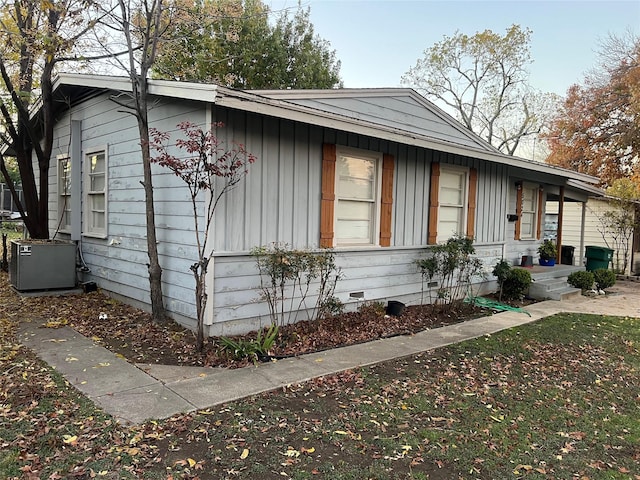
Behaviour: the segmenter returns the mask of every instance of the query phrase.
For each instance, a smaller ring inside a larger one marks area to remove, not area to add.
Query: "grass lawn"
[[[519,478],[596,479],[640,479],[640,319],[570,314],[559,315],[522,327],[423,354],[323,378],[203,411],[129,428],[114,423],[15,340],[15,309],[0,300],[0,478],[285,479],[515,479]]]

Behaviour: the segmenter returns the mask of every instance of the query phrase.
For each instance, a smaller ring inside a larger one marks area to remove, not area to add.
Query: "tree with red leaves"
[[[599,177],[603,187],[610,186],[617,178],[632,177],[640,181],[640,80],[640,38],[631,34],[623,38],[611,37],[603,43],[601,50],[603,64],[601,70],[586,77],[584,85],[574,85],[570,87],[565,102],[553,121],[546,138],[551,152],[546,162],[552,164]]]
[[[244,145],[235,143],[231,149],[226,149],[224,143],[210,131],[204,131],[195,124],[188,122],[181,122],[178,126],[185,138],[176,139],[175,146],[187,154],[179,157],[170,153],[167,145],[171,135],[153,128],[150,129],[150,148],[158,153],[151,160],[170,170],[186,184],[189,190],[192,205],[198,260],[190,266],[196,285],[196,303],[197,325],[196,339],[198,351],[202,351],[204,344],[204,317],[207,300],[206,279],[207,270],[212,251],[208,246],[210,228],[216,208],[221,198],[241,181],[247,175],[249,165],[256,161],[256,157],[247,151]],[[206,194],[204,224],[201,225],[201,218],[197,211],[203,193]],[[215,123],[212,128],[223,128],[223,123]]]

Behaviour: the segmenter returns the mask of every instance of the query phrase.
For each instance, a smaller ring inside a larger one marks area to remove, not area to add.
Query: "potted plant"
[[[557,255],[557,249],[555,243],[551,240],[547,239],[538,247],[539,259],[539,264],[542,266],[554,266]]]

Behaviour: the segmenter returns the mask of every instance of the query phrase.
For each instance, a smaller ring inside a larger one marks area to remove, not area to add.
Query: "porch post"
[[[579,258],[580,262],[580,266],[584,264],[584,247],[585,249],[584,242],[585,231],[586,213],[586,202],[582,202],[581,217],[580,243],[580,254]]]
[[[560,264],[561,262],[562,235],[563,216],[564,200],[564,186],[561,185],[559,195],[558,217],[557,240],[557,254],[556,263]]]

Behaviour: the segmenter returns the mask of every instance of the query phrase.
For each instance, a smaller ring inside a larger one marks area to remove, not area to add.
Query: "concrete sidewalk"
[[[148,419],[167,418],[175,414],[202,409],[321,376],[426,351],[521,325],[561,312],[577,312],[640,317],[640,282],[619,282],[606,297],[580,297],[565,301],[547,301],[534,304],[525,309],[532,315],[515,312],[504,312],[408,336],[399,336],[239,369],[153,365],[132,365],[68,327],[56,329],[44,328],[37,322],[21,322],[19,334],[21,342],[58,371],[76,388],[122,424],[140,423]]]

